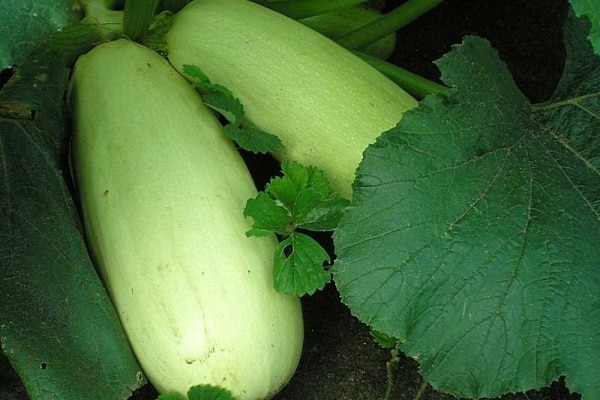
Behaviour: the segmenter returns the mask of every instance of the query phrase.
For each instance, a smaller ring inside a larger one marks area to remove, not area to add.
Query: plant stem
[[[424,78],[395,65],[375,57],[354,50],[354,54],[355,54],[367,62],[372,66],[381,72],[413,96],[417,98],[423,98],[424,96],[434,94],[446,92],[448,88],[442,85]]]
[[[571,98],[563,101],[557,102],[546,102],[534,104],[532,106],[532,111],[538,111],[551,110],[551,109],[569,105],[582,108],[579,103],[587,98],[596,97],[599,95],[596,93],[592,93],[590,94],[584,95]]]
[[[420,400],[425,393],[428,387],[428,383],[425,381],[424,380],[419,389],[417,393],[414,398],[414,400]]]
[[[390,400],[390,396],[393,388],[394,379],[393,381],[393,372],[392,368],[398,364],[400,360],[399,355],[399,351],[396,349],[391,349],[391,356],[390,361],[386,362],[387,382],[387,386],[385,395],[383,400]]]
[[[295,19],[300,19],[310,17],[316,15],[351,7],[366,2],[366,0],[331,0],[327,1],[319,0],[296,0],[278,1],[254,0],[255,3],[262,5],[289,17]]]
[[[51,48],[63,54],[65,60],[68,65],[74,63],[77,57],[88,51],[95,45],[101,42],[113,40],[123,35],[123,12],[111,10],[104,7],[103,2],[95,2],[89,1],[84,5],[85,17],[80,21],[66,27],[62,30],[53,34],[47,39],[46,44]]]
[[[154,16],[160,2],[160,0],[129,0],[125,2],[123,18],[123,30],[125,35],[131,39],[136,41],[140,39],[142,35],[146,32]]]
[[[357,50],[384,37],[389,34],[397,31],[408,24],[440,4],[444,0],[410,0],[383,16],[359,28],[335,38],[336,42],[349,49],[353,49]]]

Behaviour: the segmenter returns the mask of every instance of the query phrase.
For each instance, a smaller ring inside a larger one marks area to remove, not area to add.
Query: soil
[[[452,45],[460,43],[464,35],[477,35],[488,39],[497,50],[513,75],[516,83],[527,97],[534,102],[543,101],[550,96],[560,77],[564,62],[561,26],[568,9],[568,0],[447,0],[435,9],[399,32],[397,50],[391,59],[394,63],[430,79],[439,79],[439,73],[433,62],[449,51]],[[341,303],[334,284],[330,284],[324,290],[303,298],[306,332],[304,353],[296,375],[274,400],[374,400],[383,398],[388,384],[388,363],[392,357],[390,351],[380,348],[371,338],[367,327],[352,316],[347,308]],[[440,393],[422,382],[416,362],[401,355],[399,361],[389,365],[394,380],[390,399],[399,400],[448,400],[454,397]],[[579,394],[570,394],[561,380],[542,390],[503,396],[502,400],[580,400]],[[0,362],[0,399],[19,400],[27,398],[15,374]],[[277,169],[277,164],[270,160],[247,155],[247,159],[260,187]],[[132,396],[130,400],[156,399],[156,392],[148,385]],[[332,250],[330,237],[322,236],[323,244]],[[403,1],[388,1],[388,8]]]

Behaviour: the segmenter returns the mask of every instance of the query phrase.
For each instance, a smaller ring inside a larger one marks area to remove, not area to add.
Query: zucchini
[[[221,133],[221,126],[190,85],[159,55],[124,38],[98,46],[78,59],[72,74],[68,95],[74,129],[72,148],[74,169],[80,198],[87,239],[94,259],[142,368],[159,392],[176,392],[184,395],[193,384],[209,384],[230,390],[240,400],[268,399],[286,384],[294,372],[300,357],[303,339],[303,323],[299,299],[278,293],[273,289],[271,260],[277,242],[274,236],[248,239],[244,234],[252,225],[243,216],[245,202],[256,195],[256,188],[243,161],[231,141]]]
[[[331,40],[298,22],[250,1],[240,0],[194,0],[175,15],[166,37],[167,53],[170,61],[181,73],[185,64],[198,65],[212,82],[229,88],[244,106],[247,118],[261,129],[279,136],[288,152],[274,154],[280,160],[291,160],[323,170],[333,189],[345,197],[351,197],[354,174],[364,151],[381,133],[395,126],[404,112],[417,104],[415,99],[367,63]]]

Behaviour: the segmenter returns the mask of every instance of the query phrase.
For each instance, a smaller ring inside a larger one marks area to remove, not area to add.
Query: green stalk
[[[76,23],[68,26],[52,35],[47,39],[46,44],[51,48],[63,54],[65,60],[68,65],[72,64],[82,54],[88,51],[95,45],[104,41],[108,41],[113,40],[123,35],[123,11],[117,11],[105,7],[115,2],[112,0],[97,0],[95,1],[85,1],[83,5],[85,15],[83,19]]]
[[[400,67],[375,57],[354,50],[353,53],[360,57],[389,78],[417,99],[422,98],[427,95],[442,93],[446,92],[448,88],[442,85],[429,80],[406,70]]]
[[[335,41],[346,48],[358,50],[382,38],[391,33],[395,32],[434,8],[444,0],[410,0],[379,18],[363,26],[336,38]]]
[[[294,0],[280,1],[254,0],[255,3],[262,5],[289,17],[295,19],[300,19],[309,17],[354,6],[365,2],[368,0],[331,0],[327,1],[319,0]]]
[[[123,31],[126,36],[133,40],[139,40],[147,30],[154,16],[160,0],[129,0],[125,2],[123,18]]]

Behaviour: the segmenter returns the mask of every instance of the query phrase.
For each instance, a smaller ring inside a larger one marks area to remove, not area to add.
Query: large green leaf
[[[596,53],[600,55],[600,1],[594,0],[570,0],[571,5],[577,16],[585,16],[590,20],[592,27],[589,33],[588,37],[593,46]]]
[[[69,10],[70,4],[69,0],[1,0],[0,5],[0,48],[0,70],[11,67],[15,64],[20,64],[29,54],[36,47],[50,34],[63,27],[69,22]]]
[[[464,397],[495,397],[505,393],[543,387],[564,374],[570,389],[582,393],[584,399],[600,399],[600,317],[600,62],[586,38],[589,25],[574,21],[567,29],[569,61],[559,89],[550,103],[532,106],[520,92],[499,57],[486,40],[469,37],[438,62],[444,82],[452,87],[448,94],[427,97],[417,108],[406,113],[398,126],[382,135],[366,152],[357,173],[353,201],[333,236],[338,259],[333,267],[334,278],[343,300],[353,313],[376,330],[400,339],[402,350],[420,362],[422,375],[440,390]]]
[[[36,55],[23,63],[0,93],[0,338],[2,350],[22,379],[31,398],[40,400],[125,399],[131,395],[131,391],[143,383],[143,378],[106,293],[89,259],[82,236],[78,216],[64,178],[68,173],[65,156],[67,145],[66,122],[62,101],[68,73],[61,63],[47,55]]]

